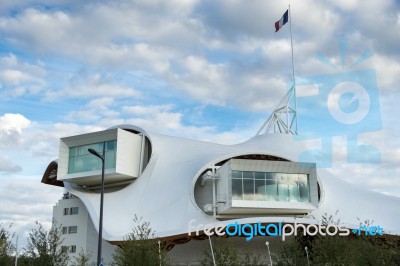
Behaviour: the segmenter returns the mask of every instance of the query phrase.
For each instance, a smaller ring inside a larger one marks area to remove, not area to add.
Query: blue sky
[[[53,206],[63,191],[39,183],[48,162],[58,157],[58,138],[103,129],[122,123],[134,124],[158,133],[229,144],[245,141],[254,135],[285,93],[287,84],[291,76],[291,58],[289,24],[285,25],[278,33],[274,33],[274,24],[287,9],[287,2],[259,0],[250,1],[228,0],[207,1],[189,0],[88,1],[84,2],[39,0],[17,1],[3,0],[0,6],[0,222],[13,223],[16,231],[23,236],[36,220],[49,225]],[[398,47],[400,40],[400,11],[399,2],[387,0],[362,1],[358,0],[293,1],[291,8],[296,77],[301,80],[339,83],[349,81],[363,82],[365,70],[374,72],[373,83],[362,84],[371,93],[372,113],[360,126],[345,127],[345,131],[335,132],[341,125],[328,130],[327,125],[332,125],[326,111],[332,98],[317,97],[308,105],[299,105],[299,134],[305,137],[310,148],[317,147],[327,138],[332,141],[332,172],[342,179],[385,194],[400,197],[400,148],[398,116],[398,107],[400,76],[400,54]],[[355,135],[360,143],[377,147],[381,156],[380,163],[349,163],[347,159],[347,137]],[[363,103],[348,96],[340,100],[349,103],[347,112],[351,112]],[[366,51],[371,51],[372,56],[356,66],[350,67]],[[317,54],[326,55],[325,63],[318,58]],[[347,42],[346,49],[340,46],[342,39]],[[344,62],[341,54],[345,49],[346,55]],[[326,59],[330,61],[336,68],[326,64]]]

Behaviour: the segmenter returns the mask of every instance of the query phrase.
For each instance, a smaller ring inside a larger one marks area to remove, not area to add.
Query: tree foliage
[[[3,224],[0,224],[0,265],[11,265],[13,260],[13,254],[15,251],[15,246],[13,243],[14,235],[15,234],[10,232],[12,225],[10,225],[7,227],[3,226]]]
[[[147,266],[160,265],[160,254],[161,256],[161,265],[167,265],[170,263],[166,257],[166,252],[162,250],[159,251],[158,238],[157,240],[155,236],[155,232],[151,228],[149,222],[145,222],[140,218],[135,215],[134,220],[133,220],[136,225],[132,230],[124,239],[124,243],[116,251],[113,256],[113,265],[118,266],[133,266],[138,265]]]
[[[86,251],[81,248],[81,249],[77,257],[74,257],[73,261],[72,262],[72,266],[90,266],[95,265],[95,262],[93,260],[92,252],[90,252]]]
[[[310,236],[305,236],[299,231],[296,236],[282,243],[274,260],[276,265],[307,265],[307,257],[305,247],[309,248],[308,249],[310,264],[319,265],[400,265],[400,252],[399,247],[400,239],[389,235],[379,236],[360,236],[356,235],[342,236],[337,235],[333,236],[324,236],[320,235]],[[325,213],[322,218],[322,224],[326,226],[330,224],[338,225],[341,221],[335,218],[337,211],[335,215],[329,215]],[[366,225],[368,227],[373,223],[368,220],[360,222],[360,226]]]
[[[253,266],[261,265],[265,265],[265,262],[262,261],[259,255],[253,254],[250,250],[246,249],[240,250],[228,239],[224,238],[214,238],[213,251],[216,265],[220,266],[241,265],[255,265]],[[201,265],[214,265],[211,250],[208,239],[207,243],[203,249],[201,256]]]
[[[68,255],[61,250],[61,245],[63,241],[61,231],[61,227],[57,225],[54,220],[51,229],[48,231],[44,229],[43,225],[36,221],[37,228],[33,228],[29,234],[27,246],[25,252],[25,257],[29,258],[27,261],[27,265],[35,265],[58,266],[62,266],[67,265]]]

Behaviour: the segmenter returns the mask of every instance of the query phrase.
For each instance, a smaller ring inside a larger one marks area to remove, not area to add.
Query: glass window
[[[68,231],[69,234],[73,234],[77,233],[77,226],[69,226],[69,231],[68,229],[69,233]]]
[[[289,195],[288,186],[287,182],[283,181],[279,181],[278,184],[278,200],[282,202],[288,202],[289,200]]]
[[[265,180],[257,179],[255,181],[255,200],[261,201],[265,201],[266,199],[266,191]]]
[[[243,179],[254,179],[253,173],[255,172],[245,171],[243,171]]]
[[[68,247],[66,246],[61,246],[61,252],[63,253],[67,253],[68,251]]]
[[[300,195],[299,191],[298,182],[292,181],[291,182],[290,180],[289,185],[290,201],[293,202],[299,202],[300,200]]]
[[[243,199],[246,200],[254,200],[254,180],[252,179],[243,179]]]
[[[276,174],[275,173],[271,173],[267,172],[266,174],[265,172],[266,179],[271,179],[275,180],[276,178]]]
[[[279,181],[286,182],[288,179],[288,174],[284,173],[276,173],[276,180]]]
[[[242,200],[243,198],[243,194],[242,179],[232,179],[232,199],[235,200]]]
[[[102,164],[100,159],[93,155],[88,152],[89,148],[93,149],[97,151],[101,154],[103,152],[103,148],[104,142],[99,142],[101,143],[97,143],[79,146],[69,148],[69,152],[68,173],[76,173],[90,171],[101,170]],[[111,169],[116,167],[116,140],[106,141],[105,164],[105,169]]]
[[[76,251],[76,245],[72,245],[70,248],[70,253],[75,253]]]
[[[308,175],[306,174],[297,174],[298,177],[298,181],[304,182],[308,182]]]
[[[115,150],[116,150],[116,141],[107,141],[106,144],[106,151]]]
[[[310,201],[309,192],[309,186],[308,182],[303,182],[299,181],[299,201],[304,202],[308,202]]]
[[[232,181],[232,200],[245,200],[268,201],[295,202],[310,202],[308,175],[304,174],[271,173],[267,172],[239,171],[231,171]]]
[[[106,169],[115,168],[116,162],[116,155],[115,151],[111,151],[106,151],[105,154],[106,154],[105,159],[106,157],[105,163],[105,167]],[[98,161],[100,161],[99,159]],[[101,164],[101,162],[99,163]],[[101,167],[101,165],[99,166]]]
[[[69,208],[64,208],[63,213],[64,215],[68,215],[69,213]]]
[[[68,228],[66,227],[62,227],[62,234],[67,234],[68,232]]]
[[[277,182],[274,180],[266,180],[266,200],[269,201],[276,201],[277,199]]]
[[[71,208],[70,209],[70,215],[73,215],[78,214],[79,208],[80,207],[73,207]]]
[[[232,174],[232,178],[240,178],[241,180],[242,176],[242,172],[241,171],[237,171],[233,170],[231,174]]]
[[[267,173],[261,172],[254,172],[254,178],[260,180],[264,180],[265,178],[265,174]]]

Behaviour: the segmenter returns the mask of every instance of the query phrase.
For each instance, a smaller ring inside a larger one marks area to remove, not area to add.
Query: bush
[[[148,266],[156,266],[160,265],[160,255],[158,241],[155,237],[155,233],[150,227],[150,223],[142,221],[142,218],[139,219],[135,214],[134,222],[136,225],[133,229],[124,239],[124,243],[116,251],[113,256],[113,261],[112,265],[119,266],[133,266],[137,265]],[[167,260],[165,251],[161,250],[161,265],[168,265],[169,261]]]

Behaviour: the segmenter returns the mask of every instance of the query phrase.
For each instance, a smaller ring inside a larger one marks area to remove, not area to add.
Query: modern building
[[[361,220],[368,220],[384,228],[385,233],[400,234],[400,228],[397,218],[400,214],[400,199],[365,190],[359,187],[336,178],[324,169],[319,169],[314,162],[298,162],[299,155],[307,148],[290,134],[262,134],[236,145],[225,145],[180,138],[153,133],[132,125],[121,125],[107,130],[62,138],[60,142],[58,161],[51,162],[45,172],[42,180],[45,184],[63,186],[67,193],[54,209],[54,217],[58,219],[68,237],[64,246],[70,252],[79,252],[80,247],[96,254],[100,199],[101,160],[89,153],[88,147],[105,154],[105,189],[103,237],[108,258],[114,249],[112,245],[120,244],[133,227],[133,219],[136,215],[149,222],[175,262],[180,265],[198,265],[198,252],[204,241],[195,241],[204,238],[204,225],[226,226],[233,223],[243,224],[272,223],[295,224],[319,224],[324,213],[336,214],[342,225],[348,228],[358,228]],[[258,237],[251,241],[255,249],[265,250],[265,238]],[[268,237],[269,241],[278,241],[276,237]]]
[[[61,249],[69,255],[69,265],[71,265],[75,258],[79,256],[79,253],[84,252],[84,254],[90,257],[93,262],[96,260],[98,239],[98,234],[86,208],[81,200],[67,191],[53,208],[53,218],[59,226],[61,225],[62,236],[64,240],[62,244]],[[117,246],[111,245],[108,241],[102,240],[104,259],[109,260]]]

